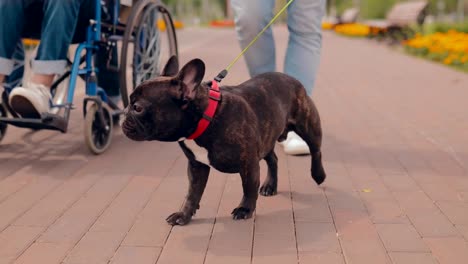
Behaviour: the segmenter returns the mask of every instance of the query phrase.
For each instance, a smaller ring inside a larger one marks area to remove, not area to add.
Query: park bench
[[[355,23],[356,22],[360,12],[359,8],[349,8],[344,11],[340,16],[332,17],[324,20],[324,22],[330,24],[331,28],[333,28],[338,25]]]
[[[354,23],[356,22],[360,12],[359,8],[348,8],[350,9],[346,9],[342,14],[342,15],[337,18],[337,24],[347,24]]]
[[[385,20],[372,20],[363,23],[370,27],[370,29],[373,34],[378,36],[389,37],[392,43],[398,42],[404,39],[410,38],[414,33],[410,26],[410,25],[415,24],[422,26],[427,15],[429,1],[410,1],[408,2],[398,3],[394,5],[392,9],[388,12]]]

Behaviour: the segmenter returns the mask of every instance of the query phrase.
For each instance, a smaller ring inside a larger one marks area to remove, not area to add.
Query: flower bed
[[[369,35],[370,33],[370,29],[368,26],[360,24],[354,23],[356,24],[347,24],[337,25],[335,28],[335,32],[339,34],[350,36],[359,37],[364,37]]]
[[[329,22],[323,22],[322,25],[322,29],[325,30],[332,30],[333,28],[333,24]]]
[[[424,36],[418,34],[412,39],[402,42],[406,50],[411,54],[423,57],[468,71],[468,33],[464,33],[451,30],[446,33],[436,33]]]

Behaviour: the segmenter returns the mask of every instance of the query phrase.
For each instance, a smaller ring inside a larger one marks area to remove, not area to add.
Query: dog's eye
[[[143,107],[137,103],[134,103],[132,107],[135,112],[137,113],[141,113],[143,111]]]

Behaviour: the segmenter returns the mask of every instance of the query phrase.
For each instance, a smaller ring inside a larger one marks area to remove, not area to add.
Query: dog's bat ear
[[[167,62],[162,72],[161,71],[161,76],[173,76],[177,75],[179,69],[179,65],[177,56],[176,55],[172,55]]]
[[[185,84],[184,97],[189,100],[193,99],[195,95],[195,89],[199,86],[202,81],[204,77],[205,71],[205,65],[203,61],[199,59],[193,59],[184,66],[181,70],[178,75],[178,79]]]

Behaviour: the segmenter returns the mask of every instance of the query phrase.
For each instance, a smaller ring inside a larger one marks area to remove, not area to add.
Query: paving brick
[[[6,264],[10,263],[16,259],[24,250],[30,246],[36,238],[43,230],[43,228],[37,227],[19,227],[11,226],[6,229],[0,233],[0,264]]]
[[[60,153],[64,154],[80,145],[76,139],[76,125],[72,124],[69,127],[71,133],[65,134],[57,134],[50,131],[42,131],[42,133],[29,134],[10,126],[13,130],[10,136],[4,137],[2,141],[2,149],[4,152],[0,153],[1,160],[0,161],[0,180],[5,179],[11,189],[16,190],[31,181],[34,177],[27,177],[19,178],[17,172],[29,169],[31,164],[38,164],[38,160],[50,154]],[[3,181],[0,184],[1,201],[4,197],[5,191],[9,189],[2,189]],[[42,142],[47,142],[47,144],[39,144]]]
[[[66,158],[61,161],[63,167],[47,166],[47,160],[51,157],[45,157],[39,161],[46,163],[39,165],[32,170],[24,173],[28,173],[33,174],[36,179],[33,183],[29,184],[0,204],[0,212],[2,212],[2,218],[0,218],[0,230],[3,229],[30,208],[39,200],[74,174],[83,164],[83,160],[75,159],[75,155],[70,155],[74,149],[68,151]],[[66,168],[66,172],[61,171]],[[42,175],[48,175],[45,177]]]
[[[364,216],[366,215],[354,215],[350,217],[341,212],[337,212],[335,220],[342,249],[347,263],[388,263],[389,261],[386,251],[380,240],[377,232],[369,219]]]
[[[113,201],[112,203],[93,225],[90,230],[93,231],[127,231],[131,226],[137,214],[141,211],[148,200],[152,192],[157,186],[159,183],[161,178],[155,177],[135,176]]]
[[[138,247],[120,246],[109,264],[129,264],[133,263],[144,264],[154,264],[158,258],[161,248],[147,247]]]
[[[408,216],[411,221],[418,232],[423,237],[436,237],[455,236],[459,235],[457,231],[453,225],[446,216],[436,209],[432,209],[430,210],[425,210],[417,212],[407,211]]]
[[[69,253],[63,262],[65,264],[78,264],[101,263],[107,263],[111,259],[118,247],[120,243],[123,238],[125,233],[121,232],[88,232],[80,241]]]
[[[206,258],[204,264],[216,264],[220,263],[227,264],[251,264],[251,250],[233,250],[233,248],[218,248],[214,249],[210,249],[207,253]]]
[[[172,168],[168,175],[162,181],[156,190],[151,196],[148,202],[138,216],[123,242],[123,245],[130,246],[138,246],[163,247],[171,228],[167,223],[165,219],[172,213],[178,209],[184,200],[185,196],[186,187],[188,180],[184,175],[186,172],[186,162],[184,158],[179,158]]]
[[[336,253],[311,252],[300,252],[299,255],[299,263],[302,264],[316,263],[325,264],[344,264],[344,258],[342,254]]]
[[[169,238],[168,238],[158,261],[159,264],[166,263],[203,263],[205,258],[213,228],[215,218],[219,205],[219,200],[223,192],[226,181],[226,177],[221,175],[217,172],[213,172],[209,180],[203,196],[199,211],[196,216],[189,225],[183,226],[177,226],[172,229]],[[184,251],[184,254],[179,253]]]
[[[459,202],[466,201],[464,198],[463,194],[461,192],[457,192],[455,189],[448,185],[443,183],[421,183],[420,185],[421,187],[424,191],[432,200],[440,202]]]
[[[466,240],[468,241],[468,225],[457,225],[456,227],[457,229],[462,235],[465,239]]]
[[[393,197],[391,193],[387,188],[383,182],[374,180],[374,181],[363,182],[359,182],[359,183],[354,182],[356,188],[358,189],[360,196],[365,202],[370,201],[389,200],[393,199]]]
[[[441,201],[437,203],[442,212],[446,215],[453,224],[460,225],[468,225],[468,203],[463,202],[459,201]]]
[[[421,237],[411,225],[407,224],[377,224],[377,230],[380,236],[387,251],[400,252],[430,252],[429,248],[425,244]]]
[[[330,223],[333,221],[331,213],[329,208],[328,203],[325,199],[319,198],[321,196],[293,193],[293,199],[294,213],[295,221],[299,222],[303,221],[310,222],[317,222]],[[297,198],[302,197],[304,198]]]
[[[297,263],[298,258],[295,238],[293,233],[288,235],[288,234],[277,235],[273,233],[271,234],[255,234],[254,240],[253,253],[252,263],[258,264],[261,263]]]
[[[341,249],[338,238],[337,231],[332,223],[323,223],[301,222],[297,222],[296,225],[297,247],[300,252],[307,251],[327,253],[341,253]]]
[[[374,263],[391,264],[390,260],[384,248],[379,241],[375,240],[365,240],[352,239],[348,240],[342,240],[341,244],[343,249],[343,253],[346,263],[357,263],[355,264],[364,263]]]
[[[18,264],[35,264],[39,263],[50,264],[60,264],[65,257],[67,253],[74,246],[71,244],[67,244],[45,243],[34,243],[13,263]]]
[[[365,202],[370,218],[373,223],[380,224],[387,224],[408,223],[408,219],[407,219],[406,215],[400,207],[398,203],[392,200],[378,200],[374,201],[372,200],[368,200]]]
[[[74,177],[65,183],[59,188],[54,191],[29,210],[27,212],[14,222],[14,225],[25,226],[42,226],[47,227],[52,223],[72,204],[84,194],[98,179],[100,175],[99,173],[88,173],[80,177]]]
[[[12,194],[24,187],[32,181],[34,177],[34,173],[27,173],[31,171],[31,165],[28,165],[23,167],[16,171],[15,175],[13,176],[8,177],[2,181],[1,180],[0,187],[0,201],[4,200]]]
[[[107,206],[111,203],[114,198],[127,183],[130,180],[131,176],[127,175],[121,175],[113,177],[105,177],[101,179],[78,201],[58,219],[55,223],[51,225],[45,233],[39,238],[39,242],[62,243],[76,243],[92,225]]]
[[[424,239],[429,246],[433,254],[436,258],[440,264],[460,264],[468,262],[468,246],[467,241],[462,238],[452,237],[444,237],[442,238],[426,238]]]
[[[408,175],[382,175],[382,179],[384,183],[389,190],[393,192],[412,192],[419,189],[419,187],[413,178]]]
[[[430,253],[408,252],[389,252],[390,256],[394,264],[436,264],[438,263],[433,257]]]
[[[403,209],[407,212],[411,211],[415,211],[432,210],[437,208],[434,203],[434,201],[430,198],[421,190],[417,190],[410,192],[395,192],[395,197],[398,202]]]

